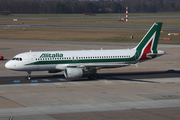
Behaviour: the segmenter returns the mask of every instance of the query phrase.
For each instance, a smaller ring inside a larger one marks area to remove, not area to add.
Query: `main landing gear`
[[[97,78],[95,76],[97,72],[97,69],[92,69],[88,71],[88,79],[91,80],[95,80]]]
[[[88,77],[89,80],[95,80],[95,76],[93,74],[89,74]]]
[[[31,71],[27,71],[28,75],[27,76],[27,80],[31,80]]]

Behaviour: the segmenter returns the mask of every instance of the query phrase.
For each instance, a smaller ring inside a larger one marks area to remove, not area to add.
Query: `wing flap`
[[[131,65],[129,64],[115,63],[114,63],[90,63],[86,64],[70,64],[66,66],[68,67],[72,67],[85,68],[105,68],[118,67],[122,67]]]

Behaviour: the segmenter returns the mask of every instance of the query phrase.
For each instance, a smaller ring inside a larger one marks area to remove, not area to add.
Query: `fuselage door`
[[[28,54],[28,62],[32,63],[33,65],[35,60],[36,59],[35,56],[36,55]]]
[[[40,70],[40,66],[33,63],[36,63],[38,60],[37,55],[32,55],[34,54],[29,53],[28,58],[28,62],[32,64],[30,65],[33,65],[32,71],[33,70],[37,71]],[[42,59],[43,59],[43,58],[42,57]]]

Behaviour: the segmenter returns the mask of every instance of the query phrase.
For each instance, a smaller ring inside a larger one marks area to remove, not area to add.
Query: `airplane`
[[[28,80],[31,80],[31,71],[47,71],[50,73],[55,73],[64,71],[64,74],[65,78],[79,78],[83,76],[84,74],[88,75],[88,79],[95,79],[95,75],[98,69],[112,68],[123,67],[131,65],[136,65],[141,62],[155,58],[165,54],[165,51],[159,50],[157,50],[157,47],[159,39],[161,29],[162,25],[162,22],[155,22],[146,34],[142,39],[137,46],[131,49],[119,49],[103,50],[105,49],[97,50],[93,50],[61,51],[39,51],[35,52],[29,51],[30,52],[21,53],[12,58],[12,60],[8,61],[5,65],[6,68],[11,70],[20,71],[27,71],[28,74],[27,77]]]

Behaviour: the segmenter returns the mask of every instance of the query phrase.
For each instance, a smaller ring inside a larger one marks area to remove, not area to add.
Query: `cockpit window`
[[[14,58],[11,60],[22,61],[22,58]]]

